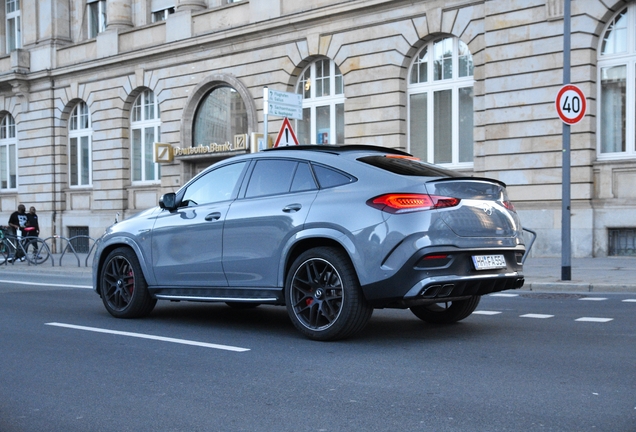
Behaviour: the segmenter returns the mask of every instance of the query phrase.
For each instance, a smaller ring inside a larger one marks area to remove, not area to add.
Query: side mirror
[[[172,211],[172,210],[176,209],[176,194],[174,193],[166,193],[160,198],[159,203],[160,208],[165,209]]]

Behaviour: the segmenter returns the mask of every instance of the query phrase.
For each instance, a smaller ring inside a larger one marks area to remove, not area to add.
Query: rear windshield
[[[461,177],[463,175],[454,171],[424,162],[416,159],[387,156],[368,156],[357,159],[360,161],[387,171],[400,175],[434,177]]]

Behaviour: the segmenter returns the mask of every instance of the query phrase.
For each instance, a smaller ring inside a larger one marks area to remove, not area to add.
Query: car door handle
[[[283,212],[290,213],[296,212],[300,210],[302,207],[302,205],[297,203],[293,204],[290,204],[283,208]]]
[[[205,217],[206,222],[207,221],[212,221],[217,220],[221,218],[221,213],[219,212],[214,212],[209,214]]]

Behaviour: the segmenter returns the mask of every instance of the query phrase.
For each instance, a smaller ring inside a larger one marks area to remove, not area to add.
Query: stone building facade
[[[162,193],[173,191],[214,160],[246,151],[263,128],[263,87],[302,94],[304,119],[293,123],[302,143],[372,144],[404,149],[430,161],[506,182],[524,225],[539,233],[532,253],[536,256],[559,256],[561,249],[561,194],[562,124],[555,112],[555,97],[562,84],[563,0],[73,0],[2,0],[0,43],[0,220],[6,220],[20,202],[37,207],[43,237],[84,232],[98,238],[119,212],[121,219],[155,205]],[[572,255],[634,254],[636,218],[636,150],[634,121],[636,101],[636,5],[626,1],[572,0],[572,81],[586,93],[589,107],[583,120],[572,127]],[[204,148],[156,164],[154,142],[166,143],[175,149]],[[269,116],[269,131],[277,131],[283,119]]]

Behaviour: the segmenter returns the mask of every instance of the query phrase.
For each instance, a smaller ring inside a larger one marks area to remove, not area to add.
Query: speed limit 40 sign
[[[581,90],[581,89],[574,85],[569,84],[562,87],[559,91],[556,98],[556,109],[559,116],[564,123],[571,125],[580,122],[585,114],[587,105],[585,96]]]

